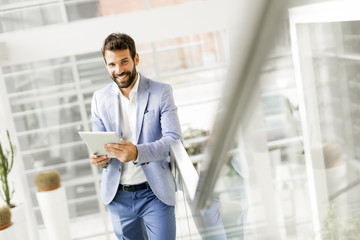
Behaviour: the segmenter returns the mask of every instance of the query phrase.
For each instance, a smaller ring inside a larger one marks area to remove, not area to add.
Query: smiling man
[[[93,96],[91,108],[93,131],[116,132],[122,140],[122,144],[108,144],[103,148],[117,158],[109,158],[105,155],[99,156],[94,153],[90,155],[91,162],[94,166],[102,168],[101,191],[102,200],[109,210],[116,236],[120,239],[139,240],[143,239],[162,240],[170,240],[175,239],[176,229],[174,209],[176,185],[169,165],[170,145],[175,141],[181,138],[181,131],[176,107],[174,101],[171,86],[151,80],[137,72],[136,67],[139,63],[139,56],[136,49],[134,40],[126,34],[112,33],[104,40],[102,51],[106,67],[113,82],[107,86],[95,92]]]

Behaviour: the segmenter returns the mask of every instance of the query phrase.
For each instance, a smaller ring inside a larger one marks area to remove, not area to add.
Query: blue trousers
[[[110,213],[114,231],[118,239],[129,240],[175,240],[176,236],[176,228],[174,206],[169,206],[160,201],[155,195],[149,186],[147,189],[131,192],[127,192],[120,190],[118,190],[114,200],[107,206]]]

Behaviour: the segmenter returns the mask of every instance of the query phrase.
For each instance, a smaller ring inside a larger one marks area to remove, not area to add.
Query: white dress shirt
[[[119,89],[120,114],[120,121],[122,133],[122,137],[125,141],[129,141],[136,145],[136,120],[137,98],[137,94],[139,82],[141,79],[139,72],[137,75],[137,79],[129,95],[130,100],[124,96]],[[142,167],[134,165],[132,161],[125,163],[123,163],[123,167],[121,176],[120,183],[124,185],[132,185],[142,183],[147,181],[147,180],[143,172]]]

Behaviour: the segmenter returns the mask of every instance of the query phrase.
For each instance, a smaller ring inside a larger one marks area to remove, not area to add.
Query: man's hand
[[[106,144],[104,147],[106,151],[116,157],[119,161],[124,162],[128,162],[133,161],[137,159],[138,152],[136,146],[130,142],[128,141],[124,141],[122,138],[121,140],[122,144],[116,144],[114,143]]]
[[[103,167],[108,163],[111,158],[107,158],[107,156],[106,155],[98,156],[97,157],[96,153],[92,153],[94,154],[90,154],[90,159],[91,159],[90,163],[95,166],[98,167]]]

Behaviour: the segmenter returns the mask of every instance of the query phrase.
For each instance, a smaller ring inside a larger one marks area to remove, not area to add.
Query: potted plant
[[[14,238],[15,234],[12,230],[8,230],[12,222],[12,214],[10,210],[14,205],[10,202],[15,190],[12,190],[11,192],[8,181],[8,176],[11,171],[13,166],[14,154],[14,149],[10,137],[8,130],[7,135],[9,141],[10,147],[10,151],[4,152],[1,142],[0,143],[0,179],[2,187],[2,192],[0,189],[0,194],[2,198],[7,205],[0,207],[0,238],[10,238],[8,237]]]
[[[11,212],[9,207],[7,206],[3,206],[1,207],[0,208],[0,230],[2,230],[10,226],[11,222]]]
[[[0,208],[4,210],[0,214],[3,216],[0,216],[3,220],[8,218],[9,214],[8,211],[11,211],[10,215],[11,221],[8,227],[2,231],[0,231],[0,239],[23,239],[28,237],[28,228],[25,215],[25,208],[23,204],[15,204],[11,202],[13,196],[15,191],[10,189],[8,178],[9,175],[12,170],[14,162],[15,149],[11,140],[10,137],[9,131],[6,131],[9,144],[10,150],[4,150],[3,146],[0,141],[0,177],[1,185],[0,194],[2,198],[6,204],[5,208]]]
[[[40,211],[44,221],[45,228],[47,229],[48,235],[49,240],[71,240],[70,232],[69,215],[65,189],[61,184],[61,176],[57,170],[47,170],[38,173],[35,177],[35,185],[37,186],[38,192],[36,192],[36,196],[39,204]]]
[[[10,147],[10,151],[8,151],[4,152],[1,142],[0,143],[0,178],[2,185],[2,191],[0,191],[1,196],[4,201],[8,206],[10,208],[14,207],[14,206],[11,202],[11,197],[12,199],[14,192],[14,188],[11,192],[8,181],[8,176],[12,169],[14,160],[14,149],[13,145],[11,141],[9,132],[7,130],[7,136],[9,143]]]

